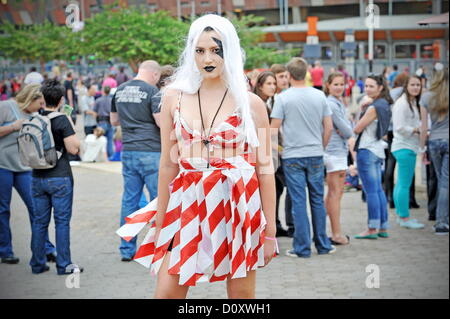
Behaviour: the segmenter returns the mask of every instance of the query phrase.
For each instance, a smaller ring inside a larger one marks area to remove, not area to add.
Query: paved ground
[[[393,222],[390,239],[379,239],[374,241],[354,240],[347,246],[339,246],[336,254],[321,256],[315,254],[309,259],[292,258],[281,255],[273,260],[269,266],[258,271],[256,296],[263,299],[270,298],[449,298],[449,236],[435,236],[431,229],[432,223],[427,221],[425,209],[412,210],[412,216],[427,224],[424,230],[409,230],[401,228]],[[122,187],[119,163],[93,164],[73,168],[75,180],[75,197],[73,211],[71,238],[72,260],[84,267],[86,271],[80,276],[79,288],[66,288],[66,277],[57,276],[54,263],[48,273],[33,275],[28,264],[30,257],[30,228],[26,210],[17,193],[13,193],[11,224],[15,254],[22,260],[18,265],[0,264],[0,298],[152,298],[155,286],[155,279],[151,277],[148,270],[135,262],[121,263],[118,249],[119,239],[115,232],[119,225],[119,216]],[[342,222],[345,233],[353,236],[365,228],[367,216],[365,204],[360,200],[360,193],[345,193],[342,203]],[[226,298],[226,291],[224,283],[200,284],[189,291],[188,298]],[[366,288],[367,276],[376,274],[372,270],[366,271],[366,266],[376,264],[379,270],[379,288]],[[291,246],[291,238],[280,238],[280,246],[282,253]],[[420,206],[425,207],[425,196],[420,191],[417,195]],[[54,239],[53,220],[50,229],[50,238]],[[394,221],[394,212],[390,210],[390,220]]]

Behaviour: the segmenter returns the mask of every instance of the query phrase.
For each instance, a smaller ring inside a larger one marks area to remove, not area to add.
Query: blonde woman
[[[11,232],[9,224],[10,214],[10,205],[13,186],[25,204],[29,213],[30,223],[32,225],[35,218],[34,208],[32,203],[31,182],[32,177],[30,168],[22,165],[19,156],[17,140],[23,121],[27,119],[33,113],[44,107],[45,103],[42,93],[40,92],[41,84],[29,84],[22,89],[15,98],[0,103],[0,181],[0,255],[2,263],[15,264],[19,263],[19,258],[14,256],[12,245]],[[47,256],[47,261],[55,262],[55,246],[48,240],[48,231],[45,236],[45,252]]]
[[[448,201],[449,191],[448,187],[449,183],[448,172],[449,164],[448,160],[449,154],[449,107],[448,84],[448,68],[437,62],[430,89],[422,97],[420,104],[425,107],[430,115],[432,124],[428,143],[429,151],[434,166],[438,181],[438,200],[436,212],[435,234],[442,235],[448,234],[449,229],[448,212]]]

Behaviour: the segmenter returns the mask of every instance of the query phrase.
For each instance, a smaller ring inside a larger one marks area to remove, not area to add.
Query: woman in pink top
[[[109,86],[111,88],[117,88],[117,82],[114,77],[116,77],[112,74],[109,74],[107,78],[103,81],[102,86],[102,87]]]

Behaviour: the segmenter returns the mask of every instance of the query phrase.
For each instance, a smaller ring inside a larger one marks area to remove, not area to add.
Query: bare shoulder
[[[249,103],[252,110],[254,112],[257,114],[261,114],[261,112],[267,112],[266,109],[266,105],[262,99],[257,95],[251,92],[247,92],[249,93]]]
[[[173,114],[174,107],[175,108],[178,101],[179,95],[181,91],[177,89],[167,88],[162,91],[162,103],[161,112],[168,111],[172,114]]]

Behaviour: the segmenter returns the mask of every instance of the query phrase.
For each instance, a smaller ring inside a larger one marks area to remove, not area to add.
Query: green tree
[[[106,60],[113,58],[117,58],[128,63],[136,73],[138,64],[145,60],[152,59],[157,61],[161,64],[172,64],[177,61],[180,51],[183,46],[182,41],[188,29],[188,25],[170,16],[168,12],[164,11],[158,11],[154,13],[144,13],[137,7],[129,7],[131,8],[107,9],[86,20],[84,28],[80,34],[83,40],[83,53],[88,54],[94,54],[98,58]]]
[[[262,42],[264,38],[264,33],[259,25],[264,19],[264,17],[259,17],[252,15],[241,16],[240,20],[237,18],[231,19],[238,33],[239,39],[240,37],[241,46],[244,50],[246,54],[245,69],[264,68],[268,67],[272,64],[277,63],[286,63],[292,55],[292,50],[280,50],[272,48],[265,48],[260,46],[260,42]]]
[[[39,61],[41,66],[41,71],[45,70],[45,62],[58,58],[65,57],[65,38],[66,31],[61,27],[56,26],[47,21],[45,23],[28,26],[15,26],[9,23],[1,25],[0,30],[5,34],[0,39],[0,51],[4,57],[11,59],[15,61],[22,60],[26,60]]]

